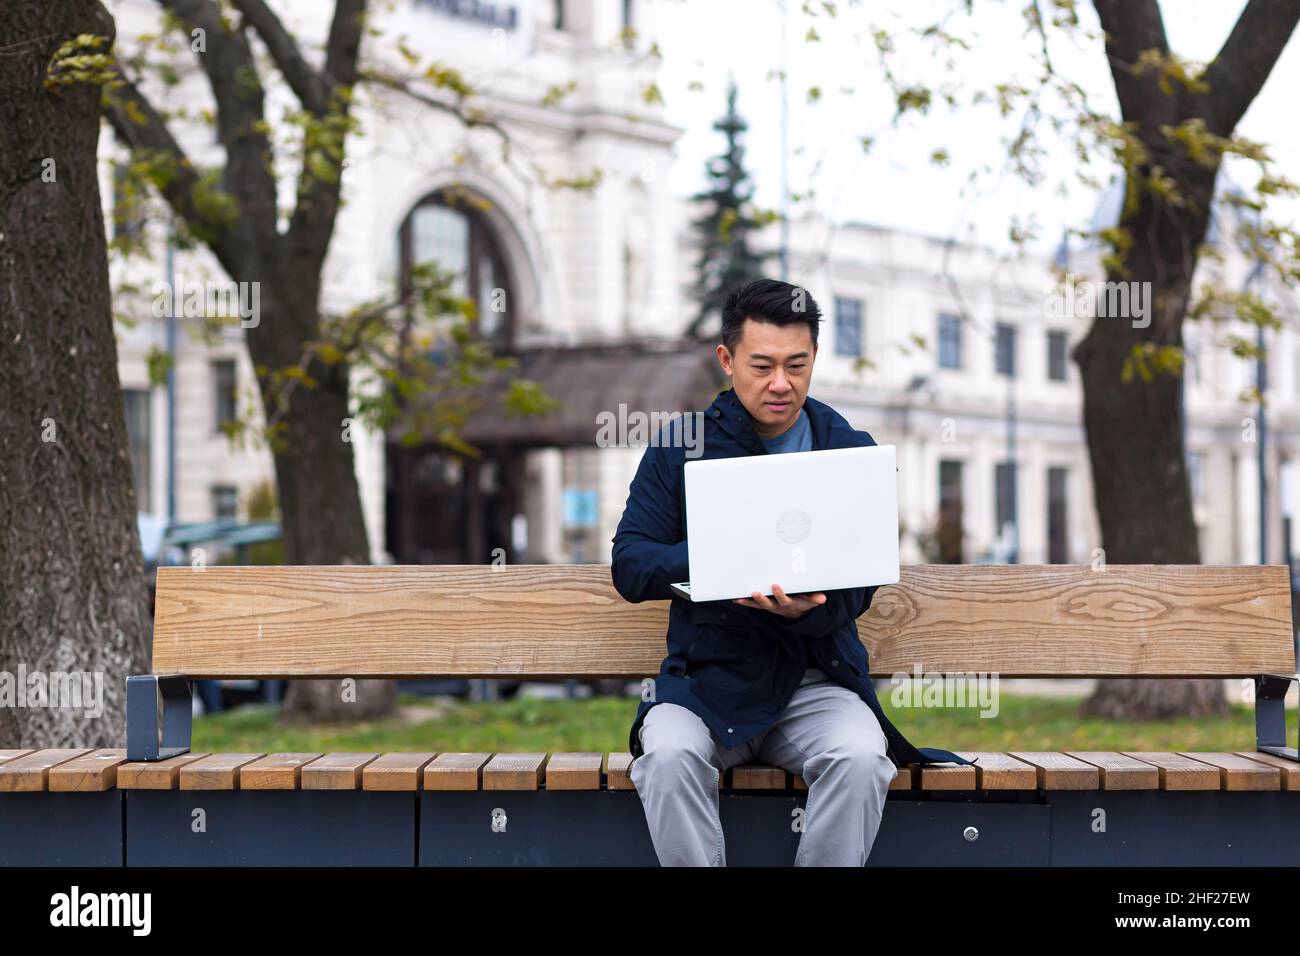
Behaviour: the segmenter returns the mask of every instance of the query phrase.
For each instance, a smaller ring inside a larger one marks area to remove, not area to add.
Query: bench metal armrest
[[[192,718],[191,682],[184,676],[160,677],[153,675],[127,677],[127,760],[132,761],[157,761],[190,752],[191,744]]]
[[[1285,698],[1291,683],[1300,679],[1300,675],[1278,675],[1268,674],[1255,676],[1256,692],[1256,724],[1257,750],[1295,761],[1300,762],[1300,755],[1295,747],[1286,746],[1287,739]]]

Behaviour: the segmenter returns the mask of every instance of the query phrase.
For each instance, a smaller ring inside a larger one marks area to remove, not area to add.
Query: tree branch
[[[165,121],[119,67],[114,68],[119,85],[105,92],[105,113],[118,138],[134,151],[148,150],[165,154],[171,161],[170,175],[159,189],[169,204],[209,246],[227,273],[233,277],[248,251],[244,241],[223,223],[215,221],[203,212],[196,199],[195,192],[201,185],[199,174],[168,128]]]
[[[1205,107],[1201,112],[1211,133],[1228,137],[1260,91],[1300,20],[1300,0],[1250,0],[1218,54],[1201,77],[1211,88],[1204,96]]]
[[[245,19],[257,32],[286,81],[305,108],[319,115],[324,113],[327,108],[331,84],[316,71],[303,57],[297,44],[282,22],[263,0],[231,0],[234,6],[239,9]]]
[[[1093,0],[1105,37],[1105,48],[1123,119],[1138,120],[1150,116],[1150,93],[1156,82],[1154,74],[1134,75],[1133,69],[1144,52],[1155,50],[1164,55],[1169,53],[1168,42],[1157,0]]]
[[[240,208],[239,227],[248,233],[263,255],[269,254],[276,243],[276,187],[272,169],[272,146],[266,130],[264,115],[264,93],[246,37],[229,29],[213,0],[157,0],[188,27],[202,29],[206,50],[195,54],[209,80],[217,107],[217,125],[219,138],[226,151],[225,180],[228,192],[238,200]]]

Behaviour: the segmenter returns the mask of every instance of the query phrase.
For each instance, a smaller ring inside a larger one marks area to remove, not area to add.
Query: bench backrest
[[[665,648],[668,602],[627,603],[614,591],[608,565],[465,566],[407,566],[167,567],[158,569],[153,652],[154,674],[212,678],[351,677],[640,678],[657,673]],[[1093,676],[1213,677],[1295,672],[1288,571],[1282,566],[1111,565],[1102,570],[1070,565],[921,565],[903,567],[900,584],[880,587],[868,613],[859,618],[859,632],[870,653],[872,675],[986,672],[1008,677]]]

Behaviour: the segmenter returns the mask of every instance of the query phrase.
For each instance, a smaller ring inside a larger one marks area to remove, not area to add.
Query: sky
[[[942,106],[892,125],[893,99],[883,80],[872,38],[875,25],[894,31],[933,22],[960,4],[951,0],[839,0],[837,18],[804,16],[802,0],[786,0],[791,191],[813,194],[808,202],[836,222],[865,221],[942,237],[957,236],[1008,250],[1011,220],[1038,222],[1038,238],[1030,247],[1047,253],[1059,243],[1065,227],[1088,228],[1097,207],[1098,193],[1077,181],[1078,161],[1057,134],[1044,127],[1042,141],[1049,150],[1044,184],[1032,188],[1005,170],[1008,139],[1019,125],[1019,112],[1003,122],[991,106],[951,110]],[[727,73],[737,77],[739,111],[749,124],[746,159],[756,185],[755,202],[774,209],[780,198],[780,87],[775,75],[782,60],[782,0],[651,0],[649,32],[665,54],[659,80],[666,102],[666,119],[683,128],[672,188],[683,196],[702,188],[705,159],[721,151],[723,139],[710,125],[724,110]],[[934,85],[947,81],[972,91],[1015,76],[1026,83],[1036,74],[1018,0],[974,0],[974,16],[956,15],[951,30],[971,42],[969,51],[956,51],[953,73],[926,49],[909,47],[904,67],[911,80]],[[1238,127],[1238,134],[1268,145],[1278,173],[1300,182],[1300,131],[1295,104],[1300,87],[1300,35],[1285,50],[1264,89]],[[1188,59],[1206,61],[1215,55],[1245,4],[1240,0],[1165,0],[1161,5],[1172,51]],[[1071,42],[1058,33],[1051,49],[1057,70],[1083,85],[1096,105],[1119,117],[1094,10],[1080,0],[1083,27],[1097,38]],[[1300,221],[1300,202],[1276,206],[1274,217],[1290,224]],[[1255,166],[1236,165],[1228,173],[1245,186],[1255,184]],[[929,158],[936,148],[948,151],[950,164],[939,168]],[[1092,165],[1095,175],[1109,177],[1115,167],[1105,161]],[[822,99],[811,104],[805,94],[813,85],[822,88]],[[818,43],[804,39],[811,25],[822,38]],[[861,137],[872,136],[872,150],[863,154]]]

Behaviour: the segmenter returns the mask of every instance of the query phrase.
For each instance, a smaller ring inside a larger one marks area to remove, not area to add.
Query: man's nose
[[[773,392],[782,393],[789,390],[791,386],[788,378],[783,371],[777,370],[769,386]]]

